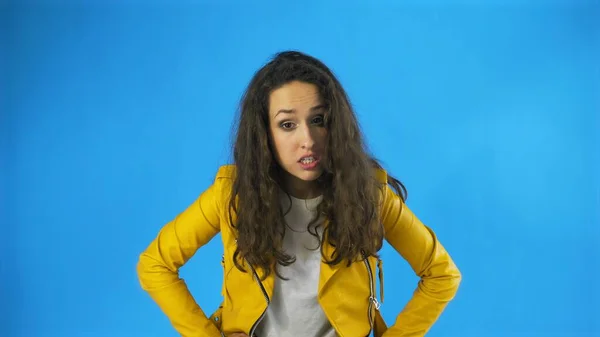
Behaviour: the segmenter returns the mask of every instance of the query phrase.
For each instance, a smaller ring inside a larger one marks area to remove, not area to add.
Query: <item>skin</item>
[[[321,162],[325,162],[326,150],[327,130],[324,126],[324,114],[325,110],[317,86],[308,83],[293,81],[273,91],[270,96],[269,103],[269,129],[276,160],[285,172],[284,183],[287,192],[297,198],[305,199],[317,197],[320,193],[319,187],[316,181],[323,172]],[[299,162],[302,157],[308,155],[313,155],[320,158],[316,168],[308,170],[303,168]]]

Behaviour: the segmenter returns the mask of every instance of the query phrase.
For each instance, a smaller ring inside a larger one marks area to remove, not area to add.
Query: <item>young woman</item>
[[[462,275],[433,232],[420,221],[405,204],[406,191],[401,183],[386,172],[366,151],[355,115],[343,88],[331,71],[319,60],[300,52],[290,51],[278,54],[255,74],[241,102],[239,122],[233,151],[234,163],[219,168],[213,183],[193,204],[162,228],[157,237],[140,256],[138,270],[141,285],[168,317],[177,331],[187,337],[250,336],[355,337],[373,334],[377,336],[424,336],[456,293]],[[195,301],[183,280],[179,278],[178,269],[220,231],[224,247],[222,303],[218,310],[208,317]],[[381,318],[376,289],[377,281],[382,281],[381,262],[378,253],[385,239],[409,263],[420,279],[412,298],[389,329]]]

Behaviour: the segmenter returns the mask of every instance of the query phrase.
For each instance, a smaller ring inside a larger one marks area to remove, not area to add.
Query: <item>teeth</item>
[[[314,159],[313,157],[308,157],[304,158],[300,161],[305,164],[311,163],[315,160]]]

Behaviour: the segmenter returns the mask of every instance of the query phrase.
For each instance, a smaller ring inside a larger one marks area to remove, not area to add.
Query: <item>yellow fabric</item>
[[[229,224],[228,205],[235,169],[234,165],[227,165],[220,168],[212,185],[199,196],[195,202],[162,228],[157,236],[140,256],[137,269],[141,286],[147,292],[170,320],[175,329],[184,337],[216,337],[244,331],[247,335],[268,306],[262,288],[271,299],[275,279],[274,275],[259,283],[251,272],[245,273],[234,267],[235,233]],[[370,296],[377,297],[372,285],[377,279],[377,258],[368,258],[369,270],[365,261],[358,261],[348,266],[342,264],[333,266],[321,263],[318,299],[326,315],[339,335],[343,337],[367,336],[376,322],[379,331],[385,330],[384,337],[409,337],[424,336],[456,293],[462,276],[451,258],[433,232],[419,220],[386,183],[382,196],[381,220],[385,229],[385,238],[396,251],[408,262],[420,279],[411,300],[386,331],[375,308],[369,300]],[[179,276],[178,271],[195,252],[220,232],[223,241],[224,251],[224,280],[222,290],[223,302],[220,308],[209,317],[197,304],[184,282]],[[382,184],[388,181],[385,170],[378,170],[377,175]],[[327,244],[323,247],[328,254],[334,249]]]

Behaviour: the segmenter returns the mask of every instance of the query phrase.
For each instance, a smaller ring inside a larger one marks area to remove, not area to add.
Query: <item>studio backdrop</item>
[[[0,6],[0,117],[2,196],[0,243],[0,337],[95,337],[178,336],[165,316],[141,288],[135,271],[138,257],[164,224],[186,208],[213,180],[219,166],[230,162],[230,136],[238,102],[253,73],[279,50],[297,49],[322,59],[340,77],[357,112],[370,150],[408,189],[408,206],[437,234],[464,275],[461,288],[428,336],[437,337],[600,337],[599,190],[600,116],[600,6],[576,1],[447,2],[363,3],[342,1],[239,4],[235,2],[184,1],[178,4],[157,1],[93,2],[56,1],[9,3]],[[180,272],[201,307],[209,314],[220,304],[222,244],[218,236],[196,254]],[[412,295],[418,280],[408,265],[387,243],[381,252],[384,260],[385,300],[380,310],[390,325]]]

